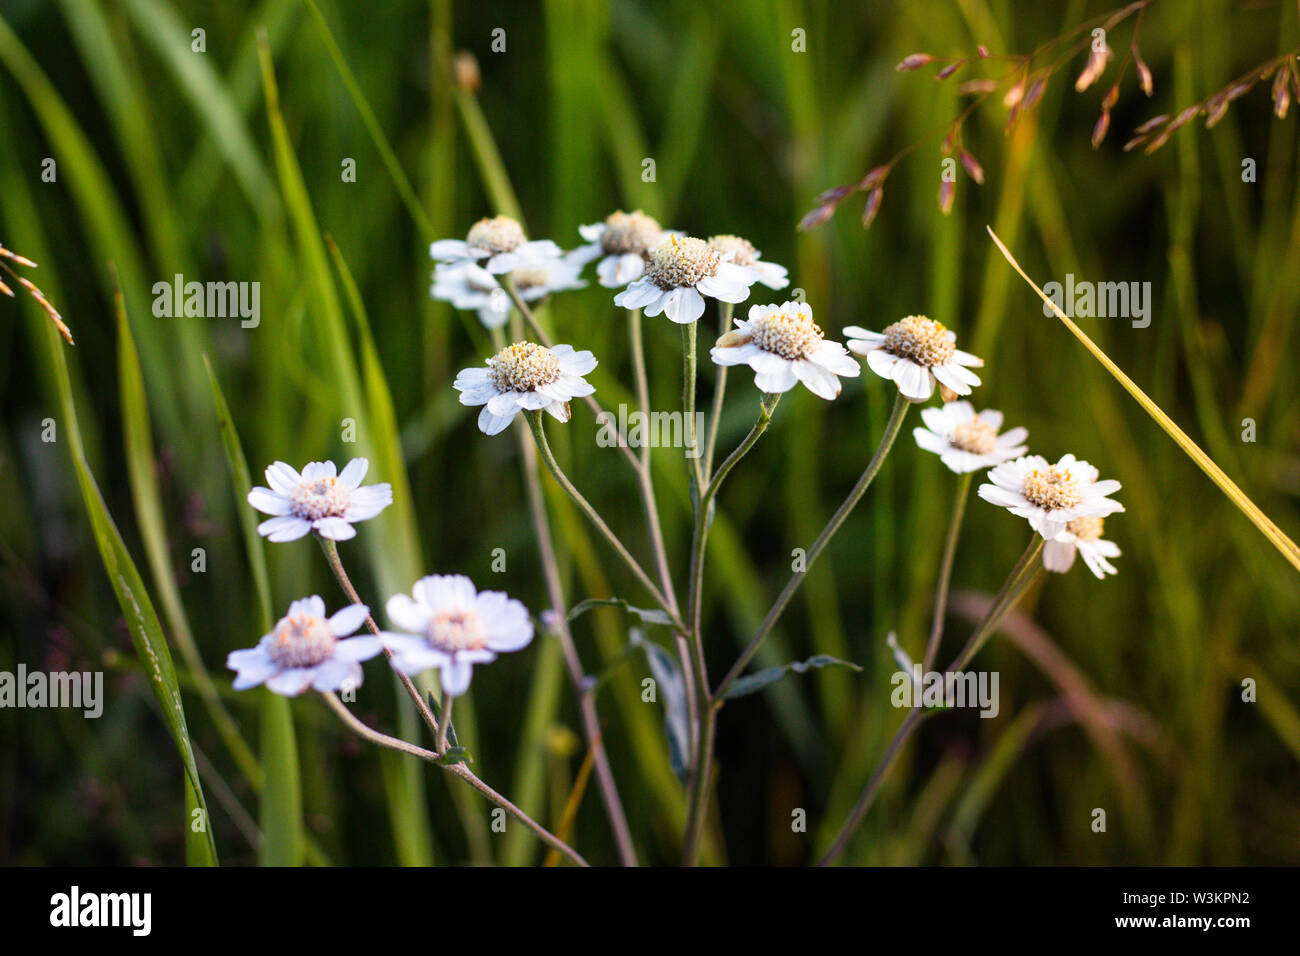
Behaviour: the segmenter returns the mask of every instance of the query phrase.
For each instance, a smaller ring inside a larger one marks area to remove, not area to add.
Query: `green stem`
[[[701,622],[702,617],[703,573],[711,507],[724,479],[767,429],[781,394],[763,394],[757,420],[744,440],[721,465],[700,496],[692,542],[688,596],[688,623],[695,652],[697,708],[701,722],[695,758],[688,786],[688,815],[683,847],[683,861],[688,867],[695,864],[702,841],[712,774],[712,753],[716,727],[716,710],[710,699],[704,657]]]
[[[683,354],[683,406],[685,418],[686,451],[693,482],[695,497],[702,493],[704,481],[701,460],[701,450],[696,429],[695,412],[697,366],[696,343],[698,322],[692,322],[682,326]]]
[[[439,721],[436,740],[439,753],[446,753],[447,749],[448,730],[455,697],[444,692],[442,711]]]
[[[973,632],[962,652],[945,670],[949,673],[960,671],[998,628],[1006,615],[1041,572],[1041,565],[1032,568],[1044,546],[1042,537],[1036,534],[1009,574],[988,612]],[[817,865],[828,866],[844,851],[869,809],[886,775],[902,746],[927,714],[922,707],[917,706],[909,713],[885,751],[832,845]]]
[[[525,826],[551,847],[566,855],[581,867],[589,866],[586,860],[568,845],[535,821],[523,811],[480,779],[463,763],[447,765],[441,763],[441,754],[417,746],[374,730],[356,717],[333,693],[325,692],[321,694],[328,705],[350,729],[363,738],[377,745],[413,756],[434,764],[463,779],[494,803],[513,815]],[[449,713],[451,699],[447,697],[445,710]]]
[[[957,542],[974,473],[969,471],[960,478],[943,554],[936,591],[932,624],[923,660],[923,672],[928,672],[937,654],[943,633],[947,602]]]
[[[339,556],[336,543],[331,539],[317,536],[328,563],[336,578],[349,600],[354,604],[363,603],[345,570]],[[393,669],[411,698],[425,723],[437,740],[438,721],[425,700],[408,675]],[[366,624],[372,634],[378,636],[382,633],[372,615],[367,613]],[[391,662],[392,652],[385,648],[384,652]]]
[[[819,534],[807,553],[803,571],[795,571],[764,619],[755,635],[712,695],[713,707],[720,707],[731,683],[740,676],[776,623],[814,562],[863,496],[880,469],[901,429],[907,411],[911,403],[899,393],[879,444],[868,465],[849,494]]]
[[[718,430],[726,387],[728,367],[723,365],[717,365],[714,391],[704,455],[704,476],[706,482],[711,480]],[[730,303],[721,303],[720,314],[719,336],[725,335],[730,329],[734,306]]]
[[[555,479],[611,547],[655,601],[673,620],[674,627],[682,627],[679,616],[671,611],[667,600],[632,555],[595,510],[576,488],[561,469],[546,439],[540,411],[527,411],[525,415],[532,431],[541,457]]]

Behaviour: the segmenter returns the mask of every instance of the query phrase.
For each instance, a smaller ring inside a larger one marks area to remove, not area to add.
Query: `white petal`
[[[266,469],[265,474],[268,484],[273,491],[283,495],[292,495],[301,483],[302,477],[297,471],[286,463],[277,461]]]
[[[339,476],[339,482],[351,491],[359,487],[368,469],[368,460],[364,458],[355,458],[350,461]]]
[[[440,679],[444,693],[454,697],[463,695],[467,691],[472,675],[472,663],[453,656],[440,670]]]
[[[902,359],[895,364],[892,377],[904,397],[914,401],[923,401],[929,399],[933,392],[934,386],[934,379],[928,370],[906,359]]]
[[[286,497],[263,487],[255,487],[250,490],[248,497],[248,503],[258,511],[275,516],[284,515],[292,512],[294,506],[292,501]]]
[[[267,687],[277,693],[287,696],[297,696],[309,687],[315,675],[315,668],[294,668],[284,670],[272,676],[265,682]]]
[[[381,483],[375,485],[357,489],[351,493],[349,505],[344,514],[344,520],[351,522],[366,520],[374,517],[392,503],[393,499],[391,484]]]
[[[432,618],[433,612],[427,605],[414,599],[410,595],[399,593],[389,598],[385,607],[387,617],[397,627],[406,631],[420,633],[426,630]]]
[[[1066,573],[1072,566],[1075,559],[1076,549],[1075,544],[1052,540],[1044,544],[1043,557],[1043,564],[1047,570],[1058,573]]]
[[[363,604],[354,604],[340,610],[329,618],[329,625],[334,635],[338,638],[343,638],[355,633],[365,622],[369,613],[369,608]]]
[[[688,324],[697,320],[704,313],[704,299],[694,287],[684,287],[672,290],[666,297],[663,306],[663,312],[670,321],[679,324]]]
[[[337,659],[352,662],[367,660],[380,653],[383,648],[383,643],[379,637],[374,635],[365,635],[345,639],[338,642],[335,647],[334,654]]]
[[[832,400],[840,393],[841,384],[838,378],[832,373],[808,360],[800,360],[792,363],[793,370],[796,376],[814,395],[827,400]]]
[[[258,532],[273,542],[285,542],[295,540],[302,537],[310,532],[312,527],[310,522],[295,515],[285,515],[272,518],[258,525]]]
[[[311,523],[314,530],[323,537],[336,541],[348,540],[356,536],[356,532],[352,525],[345,519],[340,517],[326,517]]]

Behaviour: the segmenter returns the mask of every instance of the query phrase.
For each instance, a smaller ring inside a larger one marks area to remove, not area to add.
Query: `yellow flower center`
[[[646,276],[662,290],[693,286],[702,279],[716,274],[721,257],[709,244],[698,238],[672,236],[657,246],[651,255],[646,268]]]
[[[813,321],[810,309],[802,312],[796,306],[784,307],[767,312],[749,322],[749,334],[752,342],[765,350],[790,360],[807,358],[823,341],[823,330]]]
[[[1075,535],[1080,541],[1093,541],[1099,539],[1103,533],[1104,521],[1103,517],[1085,517],[1070,521],[1067,525],[1067,531]]]
[[[1068,469],[1061,469],[1056,466],[1049,466],[1046,470],[1035,469],[1027,474],[1024,479],[1022,492],[1029,501],[1047,511],[1071,508],[1079,504],[1082,499],[1077,480]]]
[[[526,241],[521,225],[514,219],[500,215],[493,218],[484,218],[472,226],[467,235],[466,242],[473,247],[490,251],[494,254],[512,251]]]
[[[431,621],[428,628],[428,640],[435,647],[446,652],[451,652],[480,649],[484,646],[485,638],[479,617],[473,610],[457,609],[438,612]]]
[[[978,455],[988,454],[997,447],[998,429],[977,417],[954,427],[951,444],[960,449]]]
[[[750,241],[738,236],[729,234],[723,234],[711,237],[708,241],[709,245],[723,256],[731,255],[731,261],[740,266],[752,266],[757,260],[757,251]]]
[[[268,653],[274,663],[283,668],[295,668],[314,667],[330,657],[337,641],[326,620],[307,613],[299,613],[279,620],[267,649]]]
[[[501,391],[527,392],[559,380],[562,374],[557,357],[549,349],[530,342],[519,342],[506,347],[489,360],[489,376],[493,384]]]
[[[955,345],[948,339],[946,326],[925,316],[911,315],[890,325],[884,331],[884,348],[890,353],[910,360],[919,365],[930,367],[947,363],[955,353]]]
[[[342,516],[350,503],[350,491],[333,476],[327,476],[302,481],[294,491],[291,497],[295,512],[300,517],[312,521],[331,516]]]
[[[642,255],[658,243],[663,233],[662,227],[655,219],[638,210],[631,213],[616,211],[605,220],[605,229],[600,238],[603,252],[609,255],[635,254]]]

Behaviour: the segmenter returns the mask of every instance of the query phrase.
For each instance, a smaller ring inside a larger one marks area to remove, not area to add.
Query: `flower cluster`
[[[367,606],[356,602],[327,617],[325,604],[318,595],[295,601],[273,629],[255,647],[231,652],[226,665],[237,672],[233,687],[240,691],[263,684],[276,693],[294,697],[309,688],[322,692],[352,689],[363,683],[360,663],[386,650],[397,670],[409,675],[437,668],[445,695],[460,696],[468,689],[473,664],[492,662],[498,653],[519,650],[532,641],[533,625],[524,604],[498,591],[478,592],[469,578],[458,576],[428,576],[414,583],[413,596],[398,594],[387,600],[387,614],[397,630],[385,633],[372,623]],[[355,536],[351,523],[375,516],[393,500],[389,484],[359,488],[368,466],[365,458],[352,459],[339,475],[333,462],[312,462],[299,473],[284,462],[275,462],[265,473],[270,488],[253,488],[248,503],[262,512],[277,515],[258,528],[270,541],[292,541],[310,532],[334,542]],[[372,635],[349,637],[370,622]]]

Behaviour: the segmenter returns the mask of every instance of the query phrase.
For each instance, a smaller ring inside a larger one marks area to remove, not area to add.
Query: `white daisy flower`
[[[1028,449],[1022,443],[1028,435],[1026,428],[1017,427],[999,435],[1004,416],[999,410],[987,409],[976,414],[972,405],[965,401],[953,401],[939,407],[922,408],[921,414],[925,427],[915,427],[913,432],[917,445],[923,449],[940,455],[942,463],[958,475],[994,466],[1023,455]]]
[[[787,269],[775,263],[762,261],[762,255],[748,240],[735,235],[723,234],[711,237],[708,241],[710,246],[723,255],[724,259],[750,271],[754,281],[760,282],[774,290],[784,289],[789,283]]]
[[[452,384],[460,393],[460,403],[467,406],[484,406],[477,425],[486,435],[494,435],[504,430],[521,410],[545,410],[559,421],[566,422],[570,419],[569,400],[593,394],[595,388],[582,378],[599,364],[590,351],[575,351],[571,345],[558,345],[548,348],[529,342],[518,342],[504,348],[488,361],[486,367],[463,369]]]
[[[233,683],[234,690],[244,690],[265,683],[270,690],[286,696],[296,696],[310,687],[321,692],[355,688],[363,682],[360,662],[376,656],[383,648],[380,638],[373,636],[348,637],[364,625],[369,609],[363,604],[349,605],[327,618],[325,604],[318,595],[292,602],[287,614],[255,647],[230,652],[226,666],[238,672]]]
[[[471,227],[465,240],[453,239],[437,240],[431,244],[430,253],[434,260],[456,267],[474,264],[486,259],[483,266],[489,273],[500,274],[547,259],[562,256],[562,250],[551,240],[528,241],[519,222],[509,217],[499,215],[493,218],[484,218]]]
[[[457,309],[476,310],[482,323],[489,328],[497,328],[506,324],[511,306],[509,295],[494,275],[476,264],[439,266],[433,274],[432,298],[448,301]],[[579,277],[582,267],[564,258],[549,258],[513,269],[508,274],[522,299],[527,302],[535,301],[555,292],[586,287],[587,283]]]
[[[1106,559],[1118,557],[1122,552],[1115,543],[1101,538],[1105,521],[1102,517],[1088,517],[1074,520],[1068,523],[1065,530],[1055,538],[1046,542],[1043,553],[1043,564],[1047,570],[1063,574],[1070,569],[1075,559],[1076,552],[1082,556],[1087,566],[1098,579],[1103,579],[1108,574],[1117,574],[1117,569]]]
[[[500,591],[478,592],[470,579],[462,575],[437,575],[425,577],[415,583],[412,596],[398,594],[389,599],[386,606],[387,615],[395,626],[409,633],[383,633],[383,645],[393,653],[391,664],[409,676],[431,668],[439,669],[443,692],[452,696],[462,696],[469,686],[473,665],[492,662],[499,653],[521,650],[533,639],[533,626],[525,606]]]
[[[628,214],[620,210],[613,213],[602,222],[580,226],[579,233],[588,243],[569,252],[566,257],[580,267],[599,259],[596,271],[601,285],[607,288],[620,288],[641,277],[650,252],[663,241],[667,234],[657,221],[639,210]]]
[[[840,376],[858,376],[861,368],[841,343],[825,340],[822,329],[814,322],[811,307],[806,303],[788,301],[780,305],[755,305],[750,308],[748,320],[735,318],[736,329],[724,334],[709,353],[716,364],[727,366],[747,364],[755,371],[755,385],[765,393],[784,393],[801,381],[814,394],[827,400],[834,399],[841,390]]]
[[[866,358],[869,366],[877,375],[895,382],[903,396],[914,402],[925,402],[932,395],[936,380],[959,395],[971,394],[971,386],[980,385],[980,379],[967,367],[984,365],[983,360],[955,348],[956,335],[942,324],[925,316],[911,315],[887,327],[882,334],[854,326],[844,328],[848,349]]]
[[[286,463],[278,461],[266,469],[265,474],[269,487],[253,487],[246,500],[257,510],[275,516],[258,525],[258,532],[273,542],[285,542],[295,540],[313,531],[323,537],[338,541],[350,539],[356,535],[352,523],[373,518],[392,502],[392,488],[387,482],[360,488],[368,467],[368,459],[357,458],[350,461],[340,475],[332,461],[307,463],[301,474]]]
[[[647,317],[664,313],[674,323],[688,324],[697,320],[704,313],[704,294],[731,304],[745,301],[755,279],[752,272],[724,259],[718,251],[701,239],[671,234],[651,252],[644,274],[615,297],[615,304],[629,310],[643,308]]]
[[[1102,517],[1125,510],[1123,505],[1107,497],[1122,486],[1115,480],[1097,481],[1098,471],[1088,463],[1066,454],[1055,466],[1039,455],[1031,455],[997,465],[988,474],[991,483],[980,485],[978,492],[981,498],[1029,520],[1030,526],[1049,542],[1068,529],[1070,522],[1083,518]]]

